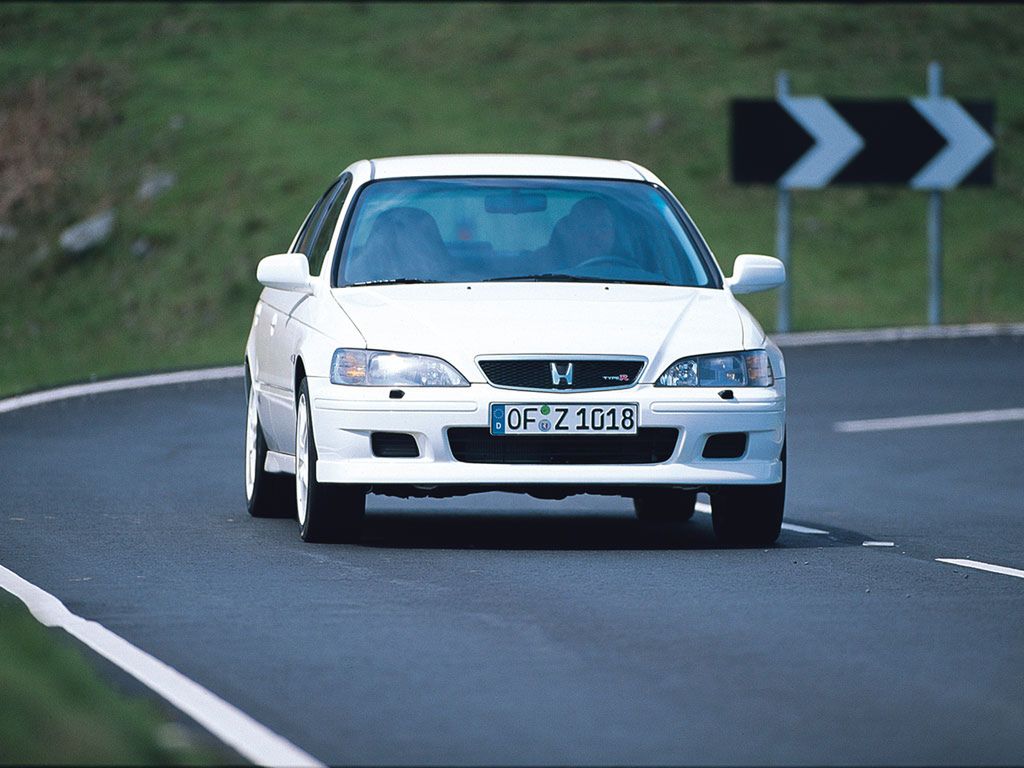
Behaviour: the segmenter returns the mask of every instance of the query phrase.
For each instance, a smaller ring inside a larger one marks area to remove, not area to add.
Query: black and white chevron
[[[784,189],[816,189],[835,184],[881,184],[904,185],[923,190],[947,190],[962,185],[993,185],[994,106],[991,102],[955,100],[944,96],[904,99],[852,100],[806,96],[764,100],[733,100],[731,107],[731,161],[733,182],[772,184]]]

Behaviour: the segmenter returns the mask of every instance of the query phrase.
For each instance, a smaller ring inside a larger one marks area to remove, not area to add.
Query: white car
[[[725,279],[704,239],[678,201],[651,172],[630,162],[558,156],[452,155],[362,160],[346,168],[312,208],[287,251],[261,260],[256,277],[264,285],[244,352],[248,399],[245,472],[248,509],[254,517],[296,516],[306,541],[353,540],[359,535],[367,493],[440,497],[501,489],[555,499],[583,492],[631,497],[640,521],[682,521],[692,516],[698,491],[710,493],[715,534],[729,544],[764,545],[778,538],[785,496],[786,399],[784,357],[734,295],[778,287],[786,278],[782,263],[767,256],[741,255]]]

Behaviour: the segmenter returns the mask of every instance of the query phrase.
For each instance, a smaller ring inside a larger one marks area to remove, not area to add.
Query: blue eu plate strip
[[[491,405],[490,433],[493,435],[505,435],[505,405]]]

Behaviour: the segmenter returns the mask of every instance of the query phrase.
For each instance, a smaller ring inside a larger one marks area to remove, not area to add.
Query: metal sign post
[[[778,191],[776,246],[776,256],[783,262],[788,277],[790,270],[791,199],[792,191],[780,184]],[[791,279],[787,279],[779,288],[776,327],[777,332],[786,332],[790,331]],[[780,101],[789,97],[789,79],[787,71],[779,71],[776,80],[776,99]]]
[[[931,326],[941,324],[942,308],[942,261],[943,253],[942,230],[942,215],[943,203],[942,192],[934,188],[929,194],[927,229],[929,265],[929,293],[927,309],[928,322]],[[930,99],[942,99],[942,66],[937,62],[930,62],[928,69],[928,95]]]

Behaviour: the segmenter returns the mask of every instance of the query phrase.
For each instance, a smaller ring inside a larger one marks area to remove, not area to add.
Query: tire
[[[782,482],[772,485],[757,485],[722,488],[711,494],[713,527],[717,538],[723,544],[739,546],[766,546],[775,542],[779,536],[784,513],[786,482],[786,445],[784,441],[780,458],[783,466]]]
[[[245,488],[247,507],[250,516],[258,518],[294,518],[296,514],[294,484],[289,475],[270,473],[265,470],[265,463],[268,450],[264,434],[259,419],[255,389],[252,385],[248,370],[246,371],[247,415],[246,419],[245,472]]]
[[[637,519],[644,524],[674,523],[688,521],[694,515],[697,492],[673,488],[652,488],[636,495],[633,499],[634,509]]]
[[[297,398],[296,419],[296,470],[294,492],[294,502],[297,507],[301,538],[307,542],[355,542],[359,539],[365,514],[366,494],[362,487],[328,483],[319,483],[316,478],[317,451],[313,433],[307,381],[303,379],[300,384]]]

